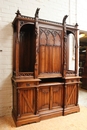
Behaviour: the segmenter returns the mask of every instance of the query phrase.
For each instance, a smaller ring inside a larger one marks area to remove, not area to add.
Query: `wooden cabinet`
[[[39,19],[39,7],[36,11],[35,16],[34,18],[21,15],[21,14],[18,9],[16,16],[13,22],[13,74],[12,78],[13,96],[13,108],[12,112],[13,116],[16,126],[18,126],[29,123],[36,122],[40,121],[41,120],[59,116],[79,111],[78,98],[78,86],[80,78],[78,75],[78,32],[77,23],[75,26],[67,25],[66,26],[66,21],[67,15],[64,16],[63,21],[62,23],[58,23],[50,21]],[[74,36],[75,46],[74,50],[75,52],[74,70],[69,68],[69,43],[68,38],[71,33]]]
[[[64,99],[64,115],[66,115],[72,112],[73,113],[74,112],[78,112],[79,111],[78,98],[78,84],[80,81],[79,77],[74,78],[76,77],[71,78],[73,77],[69,78],[68,76],[65,80],[65,84]]]

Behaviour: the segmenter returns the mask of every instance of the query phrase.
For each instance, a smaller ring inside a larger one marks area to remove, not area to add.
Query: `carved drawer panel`
[[[74,83],[79,82],[79,79],[68,79],[67,78],[66,83]]]
[[[18,83],[18,87],[28,87],[35,86],[35,83],[33,82],[20,82],[22,83]]]

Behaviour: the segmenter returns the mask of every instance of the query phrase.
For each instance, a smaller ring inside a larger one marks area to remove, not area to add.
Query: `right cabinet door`
[[[64,100],[65,98],[64,103],[64,115],[66,115],[70,113],[77,112],[79,111],[78,100],[78,83],[73,83],[65,85],[65,89]]]

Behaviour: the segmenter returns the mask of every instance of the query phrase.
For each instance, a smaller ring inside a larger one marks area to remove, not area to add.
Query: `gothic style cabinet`
[[[66,21],[67,15],[63,18],[63,20],[62,24],[45,20],[39,19],[39,9],[38,7],[35,14],[35,18],[24,16],[18,11],[20,10],[17,11],[16,16],[13,22],[13,74],[12,78],[13,94],[13,108],[12,112],[13,116],[16,126],[21,126],[19,125],[35,122],[37,122],[41,120],[53,117],[64,115],[66,115],[70,113],[77,112],[79,111],[78,98],[78,85],[80,81],[80,77],[78,75],[78,32],[77,25],[73,26],[69,25],[66,25]],[[72,43],[73,49],[74,58],[73,63],[74,63],[72,68],[71,69],[70,58],[70,47]]]

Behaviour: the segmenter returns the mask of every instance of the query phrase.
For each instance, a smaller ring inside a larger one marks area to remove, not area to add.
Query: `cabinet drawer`
[[[33,82],[20,82],[22,83],[18,83],[18,87],[30,87],[35,86],[35,83]]]
[[[74,83],[79,82],[79,79],[68,79],[67,78],[66,83],[72,83],[70,82]]]

